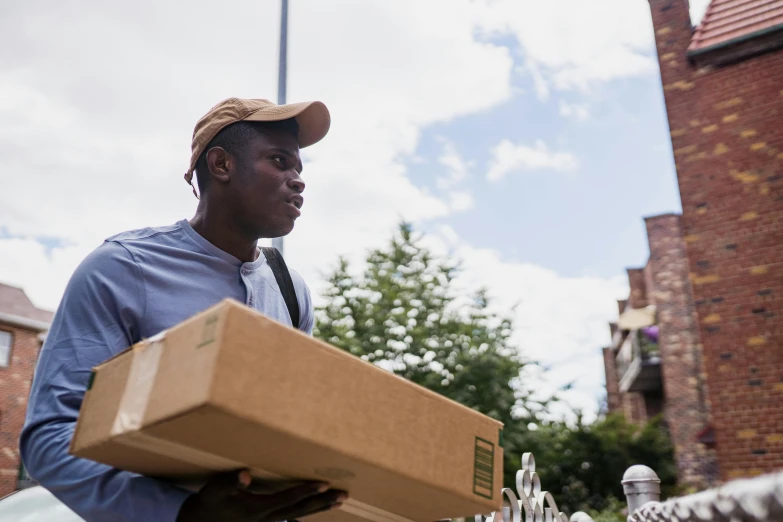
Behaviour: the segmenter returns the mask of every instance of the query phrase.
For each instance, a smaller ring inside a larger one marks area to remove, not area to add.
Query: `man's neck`
[[[216,247],[230,254],[243,262],[250,262],[255,261],[259,254],[257,243],[257,239],[250,239],[242,235],[240,231],[223,216],[212,214],[200,206],[195,215],[189,222],[192,228],[200,235]]]

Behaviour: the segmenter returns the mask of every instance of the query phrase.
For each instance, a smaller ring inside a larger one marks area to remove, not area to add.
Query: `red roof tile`
[[[29,299],[23,290],[19,288],[0,283],[0,313],[18,316],[34,320],[46,322],[51,322],[53,316],[52,312],[36,308]]]
[[[701,22],[693,36],[688,51],[697,52],[735,41],[754,34],[775,28],[783,28],[783,0],[712,0]]]

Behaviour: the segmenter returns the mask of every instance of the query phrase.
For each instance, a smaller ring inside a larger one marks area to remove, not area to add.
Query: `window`
[[[12,336],[10,332],[0,331],[0,367],[8,367],[10,360],[11,347],[12,341]]]

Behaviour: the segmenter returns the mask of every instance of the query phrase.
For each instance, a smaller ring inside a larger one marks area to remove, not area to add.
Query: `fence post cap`
[[[623,477],[622,484],[624,492],[629,501],[629,510],[632,512],[643,504],[649,501],[660,501],[660,480],[655,472],[649,467],[642,465],[634,465],[627,470]]]
[[[650,482],[659,483],[661,482],[654,470],[644,465],[633,465],[625,473],[622,480],[622,484],[644,482]]]
[[[593,519],[586,513],[582,511],[578,511],[573,514],[570,518],[570,522],[593,522]]]

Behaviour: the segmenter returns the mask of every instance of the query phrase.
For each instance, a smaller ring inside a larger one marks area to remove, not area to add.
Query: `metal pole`
[[[286,103],[287,76],[287,37],[288,15],[288,0],[282,0],[281,11],[280,43],[279,50],[278,92],[278,105],[282,105]],[[276,248],[283,254],[283,237],[272,239],[272,246]]]
[[[278,94],[278,105],[282,105],[286,103],[287,73],[287,37],[288,15],[288,0],[282,0],[281,13],[280,45],[279,50]]]
[[[623,477],[622,483],[628,506],[628,514],[629,520],[639,508],[649,502],[660,502],[660,480],[655,472],[649,467],[642,465],[634,465],[627,470]]]

